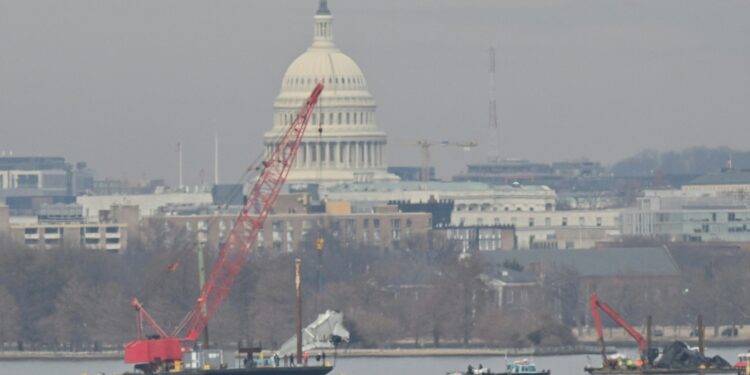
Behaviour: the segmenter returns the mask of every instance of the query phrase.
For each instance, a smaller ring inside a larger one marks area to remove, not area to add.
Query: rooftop
[[[66,169],[65,159],[62,157],[4,157],[0,157],[0,170],[37,170],[60,169]]]
[[[695,179],[685,185],[739,185],[750,184],[750,171],[745,170],[726,169],[720,172],[706,174]]]
[[[552,190],[548,187],[543,185],[521,185],[517,187],[509,186],[493,186],[488,184],[477,182],[455,182],[433,181],[428,182],[408,181],[401,181],[399,182],[385,182],[361,183],[346,183],[333,186],[326,188],[330,192],[386,192],[409,191],[434,191],[457,192],[471,191],[471,192],[494,191],[517,191],[548,192]]]
[[[614,248],[567,250],[553,250],[549,249],[537,250],[507,251],[497,251],[479,252],[483,261],[501,265],[506,261],[516,261],[527,269],[530,263],[540,263],[545,273],[558,268],[568,269],[582,276],[676,276],[680,274],[680,270],[669,251],[664,247],[645,247],[643,248]]]

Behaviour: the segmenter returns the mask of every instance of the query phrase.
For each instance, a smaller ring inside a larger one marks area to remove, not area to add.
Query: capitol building
[[[291,183],[324,183],[398,181],[398,177],[387,172],[386,151],[387,135],[376,126],[375,102],[367,87],[366,79],[356,62],[337,48],[334,43],[333,32],[333,18],[325,0],[320,0],[319,8],[314,18],[314,36],[312,45],[291,63],[283,78],[280,92],[274,103],[273,128],[264,134],[264,143],[268,154],[274,149],[276,141],[289,126],[317,83],[323,83],[325,87],[310,120],[296,159],[287,179]]]

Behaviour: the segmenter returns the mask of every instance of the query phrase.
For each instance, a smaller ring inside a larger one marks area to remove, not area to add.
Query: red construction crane
[[[258,235],[284,183],[293,163],[312,112],[323,89],[323,84],[318,84],[314,89],[293,123],[277,141],[275,150],[262,162],[262,170],[227,238],[219,253],[213,268],[193,308],[171,334],[160,327],[137,299],[133,299],[131,303],[137,313],[137,332],[138,338],[125,345],[125,362],[137,364],[136,368],[141,369],[148,373],[163,365],[170,366],[174,361],[182,359],[182,354],[186,349],[185,343],[196,341],[210,320],[227,296],[232,285],[252,250]],[[143,327],[144,319],[155,333],[147,338],[144,334]],[[181,338],[183,332],[187,333]]]
[[[606,366],[607,361],[602,324],[599,312],[600,309],[613,319],[618,325],[625,329],[628,333],[638,344],[641,358],[644,362],[648,361],[649,343],[640,333],[621,318],[617,312],[608,305],[599,299],[596,293],[592,293],[590,299],[590,305],[593,319],[595,323],[602,354],[603,361]]]

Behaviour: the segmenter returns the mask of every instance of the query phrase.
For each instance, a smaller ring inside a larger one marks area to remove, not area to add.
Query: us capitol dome
[[[367,82],[356,62],[339,50],[333,42],[333,18],[325,0],[320,0],[319,8],[314,18],[314,37],[312,45],[291,63],[283,78],[280,92],[274,103],[273,128],[263,136],[267,154],[272,152],[279,137],[289,126],[317,83],[322,82],[325,86],[305,132],[295,163],[286,180],[291,183],[322,183],[326,184],[346,182],[397,181],[398,177],[387,172],[385,149],[388,136],[376,126],[375,102],[367,87]]]

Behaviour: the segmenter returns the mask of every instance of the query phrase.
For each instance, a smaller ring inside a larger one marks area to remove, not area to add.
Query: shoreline
[[[350,349],[340,350],[337,354],[337,358],[362,358],[455,357],[501,357],[508,356],[512,357],[535,356],[596,355],[600,354],[598,346],[586,342],[579,345],[555,347],[521,348],[402,348],[380,349]],[[24,351],[6,351],[0,353],[0,361],[75,361],[98,360],[123,360],[123,351],[80,352]],[[744,341],[731,341],[708,343],[709,347],[738,348],[750,346],[750,342]],[[619,349],[636,347],[631,343],[627,342],[608,343],[608,352],[614,353]],[[654,344],[662,347],[664,343],[659,342]]]

